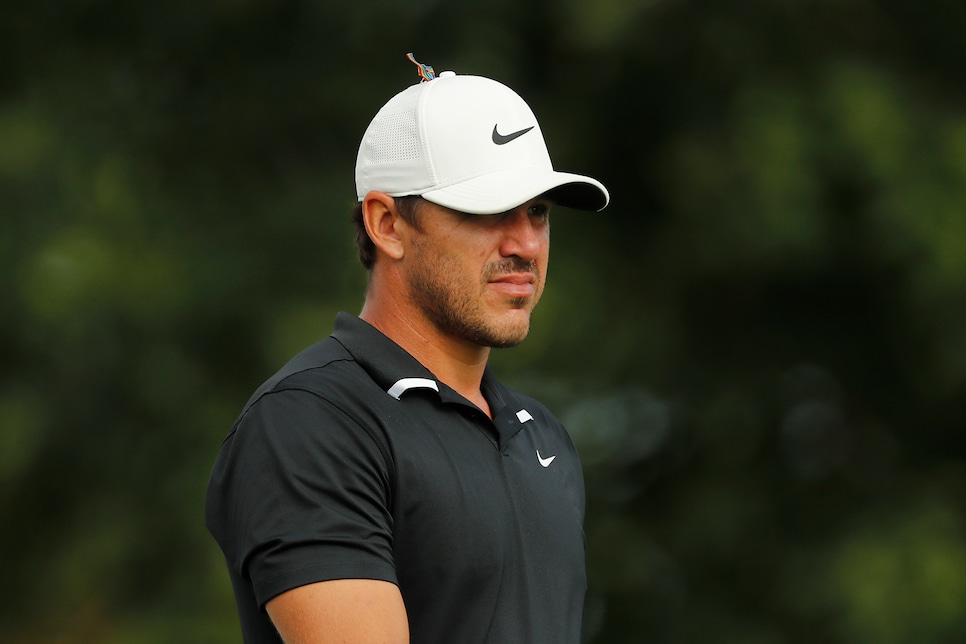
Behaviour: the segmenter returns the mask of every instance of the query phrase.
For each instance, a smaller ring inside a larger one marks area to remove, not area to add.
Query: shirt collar
[[[441,381],[428,369],[401,347],[377,329],[357,316],[340,311],[337,316],[332,337],[339,342],[386,394],[401,400],[411,388],[435,392],[443,403],[452,403],[476,409],[466,398]],[[501,449],[522,428],[523,424],[532,418],[510,391],[499,382],[487,365],[481,379],[481,390],[489,405]]]
[[[370,324],[358,317],[345,312],[339,312],[336,318],[334,331],[331,336],[342,344],[357,362],[384,391],[389,391],[397,382],[407,379],[431,380],[438,383],[437,377],[410,354]]]
[[[440,380],[428,369],[409,353],[377,329],[357,316],[341,311],[336,318],[334,331],[332,335],[387,394],[399,397],[412,388],[436,391],[443,402],[468,403],[465,398]],[[491,411],[495,416],[507,403],[503,388],[487,366],[481,382],[481,390],[491,407]]]

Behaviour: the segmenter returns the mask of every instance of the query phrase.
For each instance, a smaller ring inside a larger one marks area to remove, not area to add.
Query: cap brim
[[[559,172],[542,168],[527,167],[503,170],[487,174],[434,190],[422,193],[422,197],[436,204],[462,212],[485,215],[505,212],[537,197],[545,196],[557,205],[583,210],[601,211],[609,203],[609,193],[599,181],[582,175]]]

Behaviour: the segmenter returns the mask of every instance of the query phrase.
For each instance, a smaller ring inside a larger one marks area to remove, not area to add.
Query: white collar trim
[[[402,394],[410,389],[417,388],[428,388],[433,390],[439,392],[438,384],[435,380],[423,378],[401,378],[386,392],[392,397],[399,400]]]

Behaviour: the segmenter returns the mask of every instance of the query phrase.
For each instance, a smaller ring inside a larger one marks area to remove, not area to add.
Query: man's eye
[[[528,212],[529,216],[533,217],[537,217],[546,219],[549,215],[550,209],[546,204],[534,204],[528,207]]]

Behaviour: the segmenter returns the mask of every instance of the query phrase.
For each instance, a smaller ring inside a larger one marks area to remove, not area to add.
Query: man
[[[226,440],[214,468],[208,490],[206,522],[226,555],[246,642],[544,642],[557,644],[579,641],[585,584],[583,531],[584,489],[577,453],[563,426],[540,403],[499,384],[486,366],[490,348],[514,346],[527,336],[531,313],[543,290],[548,262],[550,205],[600,210],[608,203],[608,193],[597,180],[554,171],[537,121],[524,100],[499,82],[419,67],[423,81],[394,96],[373,119],[361,143],[356,168],[358,206],[354,216],[361,259],[370,276],[361,316],[340,313],[332,336],[300,353],[253,395]]]

